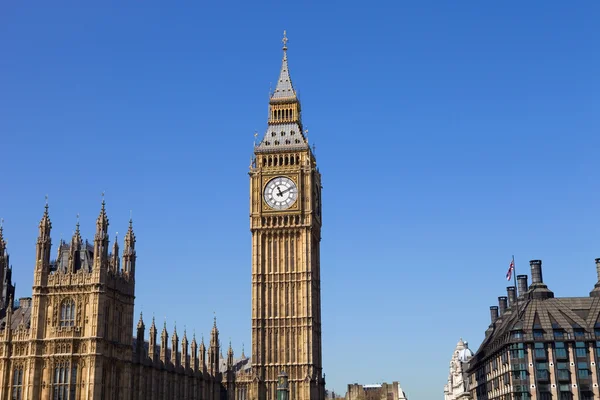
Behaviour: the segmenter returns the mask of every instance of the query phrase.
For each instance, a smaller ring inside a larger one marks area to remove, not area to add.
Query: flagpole
[[[519,319],[519,315],[518,298],[520,294],[518,293],[517,280],[516,266],[514,260],[514,254],[512,257],[513,270],[513,274],[514,284],[516,296],[515,307],[517,315],[517,320]]]

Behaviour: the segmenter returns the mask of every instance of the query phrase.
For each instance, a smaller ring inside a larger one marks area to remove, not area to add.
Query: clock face
[[[264,200],[272,209],[283,210],[289,208],[296,202],[298,194],[297,186],[289,177],[276,177],[268,182],[264,190]]]

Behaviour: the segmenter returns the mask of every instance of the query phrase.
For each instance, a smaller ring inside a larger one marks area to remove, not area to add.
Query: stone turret
[[[190,367],[190,361],[188,357],[188,343],[186,331],[184,328],[184,332],[181,344],[181,363],[186,370]]]
[[[178,347],[179,340],[178,335],[176,330],[176,326],[175,325],[172,339],[171,358],[171,362],[173,366],[177,367],[180,365],[179,360],[180,362],[178,355]]]
[[[94,239],[94,270],[99,271],[106,270],[108,266],[108,246],[109,242],[108,233],[108,229],[109,223],[105,208],[105,202],[103,199],[100,213],[97,219],[96,227],[96,231]]]
[[[191,367],[195,373],[198,371],[198,360],[197,355],[198,347],[195,334],[194,333],[193,338],[191,344],[191,353],[190,357],[191,363]]]
[[[150,334],[149,341],[149,355],[151,360],[155,363],[157,362],[156,352],[157,340],[157,329],[155,323],[155,319],[153,316],[152,321],[152,322],[149,333]]]
[[[141,312],[137,326],[136,345],[136,353],[138,358],[138,362],[145,358],[145,348],[144,344],[145,326],[143,320],[143,316]]]
[[[168,361],[167,355],[168,345],[168,335],[166,325],[166,321],[165,321],[161,335],[160,359],[165,365],[166,365]]]
[[[123,258],[123,273],[131,279],[133,280],[135,277],[136,253],[135,248],[136,238],[133,229],[132,223],[132,219],[130,217],[129,223],[129,227],[124,241]]]

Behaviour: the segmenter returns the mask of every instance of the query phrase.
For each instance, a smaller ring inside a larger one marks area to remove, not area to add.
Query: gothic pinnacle
[[[49,236],[52,225],[49,217],[49,213],[48,196],[46,196],[45,199],[45,208],[44,213],[39,225],[40,234],[41,238],[43,236]]]
[[[0,218],[0,256],[1,258],[4,254],[4,251],[6,247],[6,242],[3,236],[3,227],[4,219],[2,218]]]
[[[82,239],[80,233],[80,229],[79,214],[77,214],[77,217],[76,228],[73,235],[72,240],[72,247],[76,247],[76,245],[81,243],[82,241]]]
[[[137,328],[140,329],[144,328],[143,317],[142,311],[141,313],[140,311],[140,315],[138,323]]]
[[[100,213],[97,220],[97,231],[102,231],[107,232],[108,227],[109,223],[106,213],[105,205],[104,192],[102,194],[102,200]]]
[[[129,220],[129,225],[127,233],[126,233],[124,241],[125,241],[125,247],[128,248],[133,248],[135,244],[136,240],[136,238],[133,229],[133,223],[131,217]]]

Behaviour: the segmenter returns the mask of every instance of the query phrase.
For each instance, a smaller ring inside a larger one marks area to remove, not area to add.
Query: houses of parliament
[[[255,145],[250,172],[250,224],[252,247],[251,279],[252,293],[252,348],[250,357],[235,358],[230,344],[225,357],[221,356],[219,333],[215,319],[208,343],[171,332],[151,321],[148,331],[142,316],[134,316],[136,265],[136,237],[131,219],[121,248],[116,240],[110,245],[106,204],[102,201],[92,242],[80,236],[79,221],[70,242],[61,240],[52,249],[50,210],[47,202],[38,229],[31,296],[16,300],[4,230],[0,225],[0,400],[275,400],[283,389],[290,400],[321,400],[325,398],[325,382],[322,369],[320,284],[321,176],[302,126],[300,103],[290,77],[287,55],[287,39],[284,34],[283,57],[279,79],[269,101],[268,127],[262,140]]]

